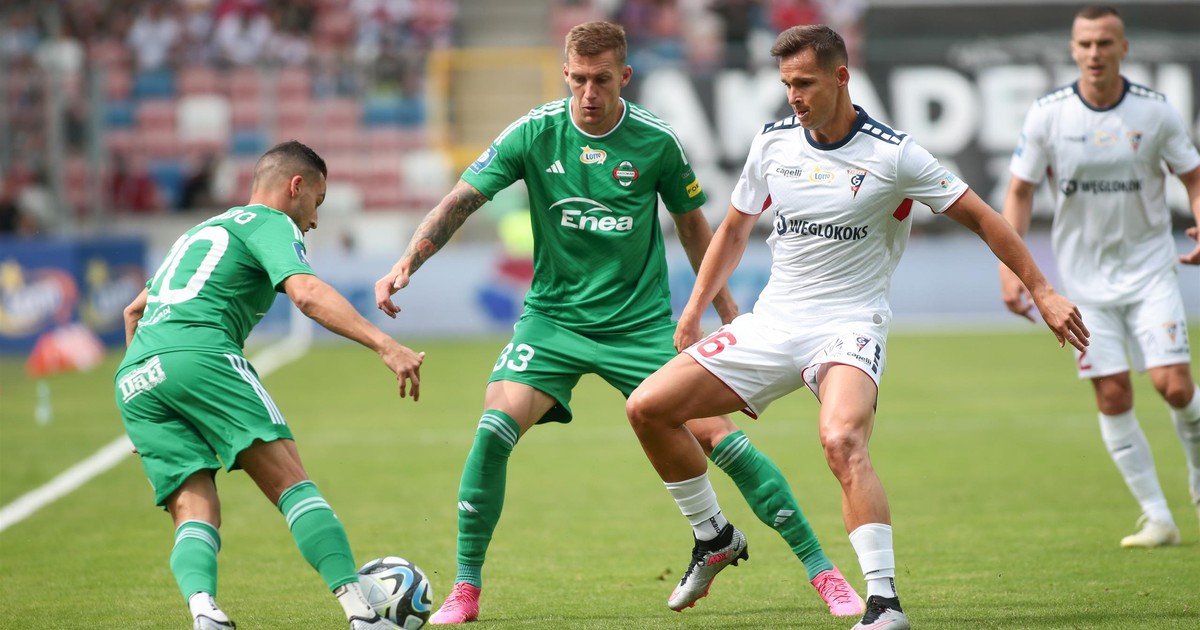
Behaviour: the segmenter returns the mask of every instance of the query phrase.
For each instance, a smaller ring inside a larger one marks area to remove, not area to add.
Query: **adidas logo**
[[[555,160],[555,162],[548,167],[545,171],[546,173],[564,174],[565,170],[562,165],[560,160]]]
[[[775,528],[781,525],[785,522],[794,514],[794,510],[787,510],[785,509],[778,512],[774,522]]]
[[[466,501],[459,501],[458,506],[459,510],[468,512],[477,513],[478,511],[473,505]]]

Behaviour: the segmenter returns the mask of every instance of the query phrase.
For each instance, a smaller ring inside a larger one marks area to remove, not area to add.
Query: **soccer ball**
[[[432,595],[429,581],[426,576],[416,565],[401,557],[389,556],[369,561],[358,570],[361,588],[368,602],[380,616],[407,630],[416,630],[424,625],[430,616],[432,609]]]

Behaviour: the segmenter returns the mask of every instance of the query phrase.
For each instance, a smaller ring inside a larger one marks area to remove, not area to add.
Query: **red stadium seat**
[[[239,101],[252,100],[256,102],[260,102],[264,88],[264,81],[259,71],[254,68],[236,68],[228,75],[228,89],[231,100],[235,102]]]
[[[310,97],[312,92],[312,78],[306,69],[288,67],[280,69],[276,77],[276,96],[280,102],[298,99],[306,99]]]
[[[214,68],[207,66],[189,66],[182,69],[178,76],[178,90],[181,95],[203,94],[212,93],[223,94],[227,91],[225,78]]]
[[[175,134],[177,106],[178,102],[174,99],[156,99],[139,102],[135,114],[135,123],[139,130],[152,130],[159,133],[166,132]]]
[[[231,124],[233,129],[257,129],[261,126],[263,118],[262,109],[262,105],[255,99],[249,100],[231,100]]]
[[[103,73],[104,89],[104,97],[109,100],[122,101],[127,100],[131,97],[133,81],[131,73],[124,69],[116,66],[110,66],[99,71]]]

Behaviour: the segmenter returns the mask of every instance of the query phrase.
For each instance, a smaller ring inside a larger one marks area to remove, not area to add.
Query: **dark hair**
[[[324,160],[311,148],[296,140],[291,140],[275,145],[260,157],[255,166],[252,188],[257,189],[259,184],[274,176],[285,176],[290,177],[294,175],[308,176],[314,179],[317,173],[324,177],[328,176],[327,166]]]
[[[627,52],[627,45],[625,31],[621,25],[605,21],[591,21],[573,27],[566,36],[564,52],[568,58],[573,54],[586,57],[590,57],[602,54],[608,51],[614,51],[620,65],[625,63]]]
[[[790,28],[780,33],[770,51],[772,56],[778,59],[789,57],[807,49],[813,49],[818,66],[830,71],[848,63],[848,55],[843,38],[835,31],[827,25],[798,25]]]
[[[1116,9],[1110,6],[1102,5],[1091,5],[1083,8],[1076,14],[1076,18],[1092,20],[1108,16],[1113,16],[1120,19],[1120,15]]]

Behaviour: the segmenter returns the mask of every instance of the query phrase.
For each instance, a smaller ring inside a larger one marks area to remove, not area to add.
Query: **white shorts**
[[[764,325],[752,312],[741,316],[683,351],[725,384],[745,402],[744,412],[755,418],[772,402],[806,385],[819,398],[820,367],[825,364],[844,364],[858,368],[871,377],[877,387],[886,364],[886,327],[866,321],[837,321],[816,325],[799,332],[787,332]]]
[[[1190,362],[1186,315],[1175,274],[1165,274],[1146,288],[1141,301],[1130,304],[1110,307],[1079,306],[1083,321],[1091,334],[1086,352],[1075,351],[1078,377],[1082,379],[1091,379],[1129,371],[1131,367],[1140,373],[1149,368]]]

